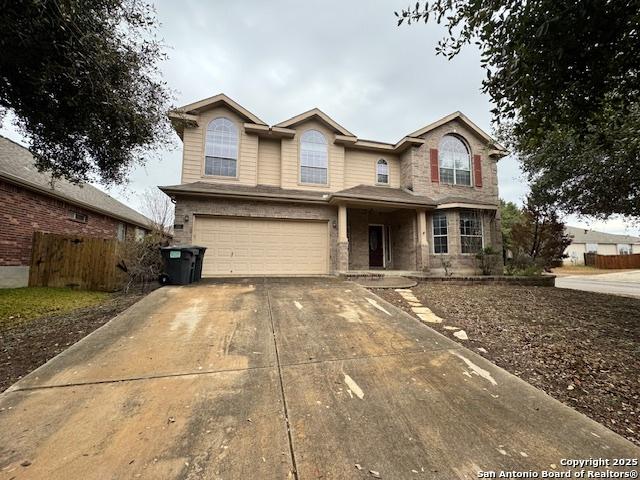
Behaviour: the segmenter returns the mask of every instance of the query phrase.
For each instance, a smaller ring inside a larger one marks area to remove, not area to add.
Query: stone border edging
[[[458,285],[489,284],[500,285],[540,286],[555,287],[555,275],[529,276],[508,276],[494,275],[492,276],[465,276],[433,277],[428,277],[406,276],[421,282],[448,282]]]

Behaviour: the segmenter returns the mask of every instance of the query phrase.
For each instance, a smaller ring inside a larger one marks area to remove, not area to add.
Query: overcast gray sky
[[[161,25],[159,35],[168,46],[169,59],[160,66],[166,82],[175,93],[178,106],[223,92],[268,123],[274,124],[316,106],[359,137],[391,142],[453,111],[460,110],[491,134],[489,98],[480,92],[483,75],[478,51],[471,45],[452,61],[435,55],[435,45],[445,32],[435,24],[397,27],[393,11],[406,5],[406,1],[378,0],[306,2],[297,0],[249,1],[217,0],[213,2],[159,0],[156,7]],[[111,190],[111,195],[139,208],[139,192],[156,185],[178,184],[180,180],[180,144],[176,135],[176,149],[132,171],[129,185]],[[520,203],[527,190],[515,158],[504,158],[499,163],[500,197]],[[605,223],[584,221],[568,218],[569,223],[613,232],[638,234],[638,230],[627,228],[623,219],[612,219]],[[6,121],[0,133],[19,141],[22,136]]]

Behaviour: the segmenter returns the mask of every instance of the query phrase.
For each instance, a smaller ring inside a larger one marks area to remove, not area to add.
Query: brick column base
[[[345,272],[349,270],[349,255],[348,242],[339,242],[337,245],[337,268],[339,272]]]
[[[429,249],[428,245],[422,245],[418,244],[416,252],[417,267],[418,271],[427,271],[429,268]]]

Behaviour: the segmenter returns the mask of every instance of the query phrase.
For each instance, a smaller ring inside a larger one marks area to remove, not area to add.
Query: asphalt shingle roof
[[[608,243],[613,244],[636,244],[640,243],[640,237],[636,237],[627,235],[611,234],[578,227],[565,226],[565,233],[573,237],[573,243],[591,243],[606,244]]]
[[[296,199],[326,201],[330,194],[329,192],[296,190],[292,189],[285,189],[278,187],[262,185],[253,186],[233,184],[223,184],[203,182],[195,182],[171,186],[163,186],[159,187],[161,190],[169,192],[178,192],[202,194],[208,194],[248,196],[260,196],[267,197],[269,196]]]
[[[432,199],[428,197],[414,194],[402,189],[378,186],[361,185],[360,185],[333,193],[332,196],[339,197],[344,197],[358,199],[386,201],[396,203],[405,203],[415,205],[435,206],[436,202]]]
[[[142,227],[149,228],[151,221],[143,215],[118,201],[104,192],[89,184],[75,184],[63,179],[56,180],[52,188],[50,173],[40,173],[34,165],[34,158],[28,149],[0,135],[0,178],[59,198],[69,202],[97,212],[123,220]]]

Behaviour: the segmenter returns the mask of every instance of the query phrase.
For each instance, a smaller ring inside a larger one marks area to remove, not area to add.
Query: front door
[[[383,225],[369,225],[369,264],[370,268],[384,268],[384,244]]]

